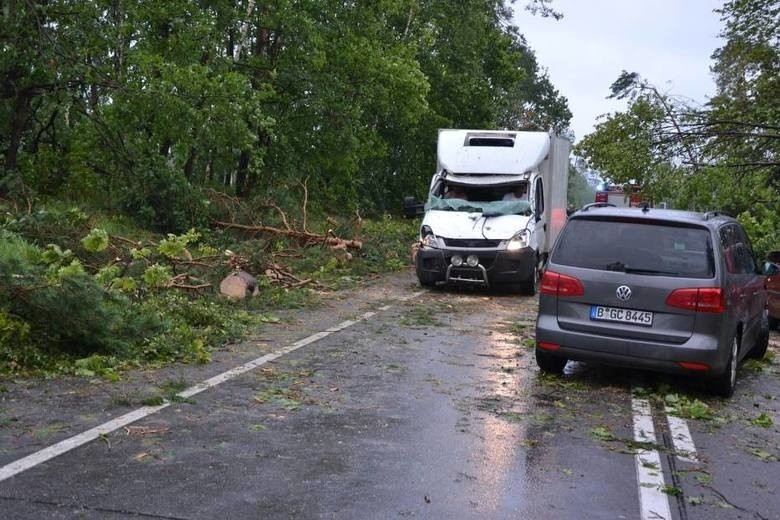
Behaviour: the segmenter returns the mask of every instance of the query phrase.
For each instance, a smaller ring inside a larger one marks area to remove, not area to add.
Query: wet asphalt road
[[[179,519],[236,518],[641,518],[632,421],[632,388],[652,403],[656,441],[672,519],[780,518],[780,393],[780,360],[743,367],[735,399],[728,401],[708,397],[701,384],[640,372],[570,363],[564,377],[543,376],[535,366],[532,347],[536,298],[465,292],[425,291],[404,303],[397,300],[418,290],[405,274],[371,299],[357,293],[300,316],[289,315],[267,341],[251,342],[207,368],[184,368],[168,373],[183,387],[250,359],[337,324],[343,318],[373,310],[376,314],[189,399],[177,399],[170,407],[0,482],[0,518],[174,518]],[[52,382],[43,390],[33,383],[5,382],[0,405],[0,465],[7,464],[134,408],[131,399],[117,399],[117,387],[102,383],[84,390],[77,381],[67,392]],[[697,462],[683,462],[676,456],[662,402],[667,394],[678,394],[708,417],[686,420],[698,455]],[[780,349],[780,337],[775,331],[770,356]]]

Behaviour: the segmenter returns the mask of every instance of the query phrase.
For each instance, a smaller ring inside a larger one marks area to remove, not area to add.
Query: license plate
[[[653,318],[653,313],[648,311],[640,311],[628,309],[599,306],[592,306],[590,312],[590,319],[598,321],[608,321],[633,324],[643,326],[652,326]]]

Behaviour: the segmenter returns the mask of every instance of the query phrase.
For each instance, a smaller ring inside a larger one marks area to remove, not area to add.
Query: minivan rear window
[[[552,262],[564,265],[593,269],[660,276],[671,276],[693,278],[714,278],[714,262],[710,234],[706,228],[677,226],[653,223],[613,220],[585,219],[579,218],[568,222],[553,253]]]

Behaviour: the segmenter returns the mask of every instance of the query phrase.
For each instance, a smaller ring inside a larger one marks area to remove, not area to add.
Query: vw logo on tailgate
[[[617,288],[616,293],[617,298],[622,301],[628,301],[630,298],[632,293],[630,288],[626,285],[622,285]]]

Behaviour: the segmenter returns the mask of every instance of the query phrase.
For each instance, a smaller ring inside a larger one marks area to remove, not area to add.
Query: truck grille
[[[444,241],[446,246],[452,247],[475,248],[495,248],[500,244],[501,240],[473,239],[451,239],[445,238]]]

